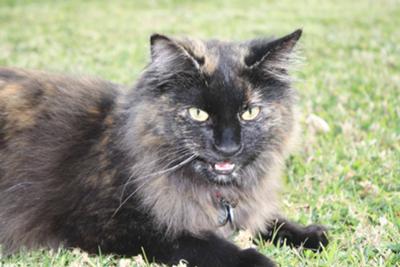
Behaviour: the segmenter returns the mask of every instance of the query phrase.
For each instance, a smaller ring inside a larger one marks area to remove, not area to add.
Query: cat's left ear
[[[248,45],[249,54],[244,58],[244,62],[248,68],[252,68],[261,67],[267,71],[274,68],[286,69],[290,63],[290,62],[293,57],[293,50],[297,42],[300,38],[302,34],[302,30],[298,29],[292,33],[281,38],[273,40],[257,40],[251,41]]]
[[[160,66],[164,66],[169,67],[173,66],[174,68],[179,67],[183,68],[192,67],[199,69],[204,62],[204,59],[197,56],[194,53],[190,48],[186,46],[181,42],[172,38],[159,34],[154,34],[150,37],[151,51],[151,58],[152,62]]]

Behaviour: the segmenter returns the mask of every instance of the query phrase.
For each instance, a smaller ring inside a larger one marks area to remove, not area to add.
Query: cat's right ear
[[[151,61],[158,66],[164,66],[169,67],[173,66],[174,69],[179,68],[195,67],[196,69],[200,69],[200,65],[198,61],[192,54],[189,50],[172,38],[159,34],[154,34],[150,36],[151,54]]]
[[[261,39],[251,41],[248,47],[249,51],[248,55],[244,58],[244,62],[247,67],[251,69],[262,69],[266,73],[273,74],[276,78],[280,78],[285,80],[289,77],[286,73],[286,70],[295,62],[297,57],[294,48],[302,34],[302,30],[298,29],[290,34],[275,40]]]

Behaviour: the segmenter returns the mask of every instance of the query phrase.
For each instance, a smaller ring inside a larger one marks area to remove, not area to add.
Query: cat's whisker
[[[142,173],[146,173],[148,168],[153,169],[154,167],[154,163],[160,162],[160,159],[163,160],[167,158],[175,158],[174,160],[167,163],[165,167],[172,163],[173,162],[188,155],[188,153],[184,153],[182,152],[187,152],[187,149],[183,148],[179,148],[181,149],[174,151],[173,150],[166,154],[160,158],[159,158],[147,163],[145,166],[142,164],[140,169],[135,169],[135,170],[128,178],[123,187],[120,201],[121,201],[124,194],[128,185],[131,184],[131,179],[136,175],[134,174]],[[184,154],[179,157],[175,157],[177,156],[175,155],[180,153]],[[146,177],[148,176],[144,177],[142,178],[148,178]]]
[[[157,148],[158,149],[163,146],[161,145],[160,145],[155,149],[154,149],[148,153],[151,157],[154,157],[154,153],[159,154],[160,153],[163,153],[163,155],[149,162],[146,162],[147,164],[159,162],[163,162],[161,161],[166,158],[170,158],[171,156],[179,154],[187,151],[187,148],[183,147],[182,147],[178,149],[170,149],[164,150],[166,151],[159,150],[158,153],[157,152]],[[137,157],[144,157],[140,154],[138,154]],[[153,151],[154,150],[156,151]]]
[[[25,188],[25,187],[36,183],[34,182],[22,182],[17,184],[16,184],[12,186],[5,190],[3,191],[6,192],[10,192],[14,190],[16,190],[21,188]]]
[[[155,173],[147,176],[147,178],[153,176],[155,176],[167,173],[168,172],[173,171],[183,166],[198,156],[196,154],[192,154],[189,158],[186,159],[172,167]],[[141,189],[144,186],[152,180],[147,180],[149,181],[146,181],[141,185],[137,187],[135,191],[134,191],[125,198],[120,204],[114,212],[111,218],[113,218],[127,201],[135,195],[137,191]]]
[[[194,154],[192,154],[193,155],[189,158],[190,160],[184,163],[179,163],[176,165],[170,168],[164,170],[158,171],[158,172],[136,178],[134,179],[137,181],[144,179],[162,174],[163,174],[172,170],[177,166],[179,167],[189,162],[197,156]],[[166,164],[165,165],[164,167],[166,167],[170,165],[170,164],[183,158],[191,154],[191,153],[186,153],[172,160]],[[133,181],[129,182],[132,183],[132,182]]]
[[[147,168],[142,167],[140,170],[137,169],[133,172],[132,173],[127,180],[124,185],[121,193],[120,202],[122,202],[122,199],[128,185],[134,182],[130,181],[136,174],[141,173],[146,173],[150,171],[149,168],[152,169],[155,167],[152,163],[151,165],[147,165]],[[184,153],[178,157],[177,158],[175,154],[169,153],[171,154],[167,154],[165,158],[169,157],[174,156],[174,160],[171,161],[164,165],[165,166],[160,169],[163,169],[168,166],[175,161],[178,161],[183,158],[191,154],[192,153]],[[153,176],[158,175],[158,173],[154,173],[152,174],[146,175],[135,178],[135,181],[137,181],[145,179]],[[179,151],[185,152],[187,152],[184,148]],[[157,160],[153,161],[157,163]]]

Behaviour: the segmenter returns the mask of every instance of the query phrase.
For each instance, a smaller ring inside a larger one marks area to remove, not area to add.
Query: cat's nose
[[[240,144],[235,143],[231,142],[233,143],[224,143],[219,145],[215,144],[214,145],[215,150],[223,156],[225,157],[229,157],[233,156],[237,154],[241,151],[242,147],[243,146],[239,143]]]
[[[239,130],[232,127],[223,127],[220,132],[213,137],[215,137],[214,142],[214,149],[221,155],[225,157],[230,157],[235,155],[240,151],[242,147],[240,139],[240,132]]]

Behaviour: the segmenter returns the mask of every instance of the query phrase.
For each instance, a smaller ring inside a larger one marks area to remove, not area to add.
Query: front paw
[[[321,225],[316,224],[312,224],[303,228],[303,247],[309,249],[320,251],[322,248],[327,246],[329,242],[327,235],[327,228]]]
[[[276,264],[272,261],[254,249],[245,249],[240,252],[239,257],[240,262],[238,266],[239,267],[276,267]]]

